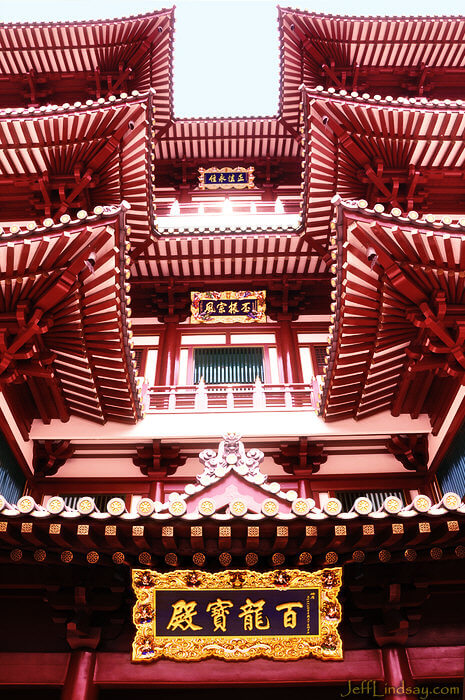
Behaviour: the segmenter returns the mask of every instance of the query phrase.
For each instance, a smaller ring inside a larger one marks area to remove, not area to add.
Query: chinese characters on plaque
[[[156,633],[165,636],[191,636],[194,631],[206,636],[275,634],[284,635],[289,634],[289,630],[293,630],[292,634],[317,635],[319,630],[318,607],[318,589],[299,589],[291,591],[267,590],[254,594],[248,591],[230,590],[226,596],[219,591],[188,591],[181,597],[177,591],[156,591],[155,596],[155,604],[158,611],[155,627]]]
[[[262,323],[266,322],[266,290],[256,291],[191,292],[191,323],[248,323],[257,322]]]
[[[211,190],[218,189],[252,189],[254,186],[254,167],[240,167],[232,168],[228,167],[218,168],[214,167],[206,169],[199,167],[199,189],[203,190],[207,189]]]
[[[259,655],[282,660],[296,659],[311,655],[324,659],[342,659],[342,645],[337,629],[341,616],[341,607],[336,597],[341,585],[342,569],[326,569],[312,573],[295,570],[274,571],[263,573],[248,571],[227,571],[214,574],[200,571],[177,571],[164,574],[147,570],[133,570],[133,587],[138,599],[134,609],[134,621],[137,631],[133,647],[133,661],[148,661],[163,657],[175,659],[194,660],[215,656],[226,659],[249,659]]]

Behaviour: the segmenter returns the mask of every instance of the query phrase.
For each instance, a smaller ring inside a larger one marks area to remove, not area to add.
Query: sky
[[[270,116],[276,114],[278,105],[279,65],[277,10],[275,0],[177,0],[175,14],[174,73],[174,101],[175,117],[199,117]],[[153,0],[19,0],[11,2],[0,1],[0,22],[31,22],[94,19],[120,17],[148,12],[172,6],[173,2]],[[445,0],[439,5],[431,0],[380,0],[375,4],[367,0],[312,0],[281,0],[281,5],[325,13],[360,15],[435,15],[440,10],[441,14],[459,15],[464,12],[464,0]]]

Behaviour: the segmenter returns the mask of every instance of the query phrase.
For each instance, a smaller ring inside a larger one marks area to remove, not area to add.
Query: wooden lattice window
[[[142,365],[145,365],[145,361],[144,356],[145,352],[144,348],[136,348],[134,349],[135,355],[136,369],[136,373],[140,376],[144,375],[143,374],[143,370],[146,368]]]
[[[23,493],[26,479],[13,454],[4,436],[0,433],[0,492],[9,503],[16,503]]]
[[[465,427],[463,424],[457,433],[453,441],[441,463],[436,474],[438,483],[442,493],[453,492],[462,497],[465,495]]]
[[[194,353],[194,384],[197,384],[202,377],[206,384],[253,384],[258,376],[264,382],[264,355],[262,347],[240,347],[232,346],[217,348],[195,348]]]
[[[313,345],[313,352],[314,368],[315,374],[322,375],[324,372],[326,352],[326,345]]]

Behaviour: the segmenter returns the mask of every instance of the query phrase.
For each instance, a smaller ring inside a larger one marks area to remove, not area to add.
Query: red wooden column
[[[177,334],[178,320],[178,316],[170,316],[165,318],[164,323],[164,331],[161,337],[158,354],[155,382],[156,386],[173,385],[175,380],[176,366],[178,359]]]
[[[312,498],[313,494],[310,480],[312,473],[310,470],[308,473],[303,473],[299,472],[298,489],[298,493],[300,498]]]
[[[438,495],[434,492],[433,485],[431,480],[433,477],[429,475],[422,483],[421,487],[419,490],[420,493],[426,495],[431,498],[433,503],[442,499],[440,495],[438,499]]]
[[[164,493],[164,485],[162,481],[156,480],[151,482],[149,488],[148,497],[156,501],[164,502],[165,498]]]
[[[405,648],[400,646],[384,647],[382,650],[383,668],[384,666],[385,699],[390,698],[390,700],[409,700],[413,694],[406,689],[414,686]],[[399,689],[400,693],[396,693],[393,688]]]
[[[287,314],[281,314],[278,319],[279,325],[278,339],[283,369],[283,378],[285,384],[299,383],[303,381],[298,350],[297,338],[294,330],[291,325],[291,316]]]
[[[61,700],[97,700],[98,696],[98,689],[94,682],[95,652],[78,649],[73,651],[70,656],[70,660],[64,684],[61,695]]]

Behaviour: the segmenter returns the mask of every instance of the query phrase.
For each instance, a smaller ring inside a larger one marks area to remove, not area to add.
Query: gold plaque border
[[[328,568],[314,572],[286,569],[261,573],[247,570],[229,570],[216,573],[192,570],[182,570],[164,573],[146,569],[132,569],[132,586],[137,599],[133,609],[133,620],[136,632],[132,647],[132,661],[145,663],[164,658],[180,661],[197,661],[211,657],[227,660],[248,660],[261,657],[284,661],[295,660],[312,656],[322,660],[339,660],[343,658],[342,641],[338,631],[338,626],[341,620],[341,607],[338,596],[342,583],[342,568]],[[194,637],[157,637],[154,633],[154,623],[156,612],[154,608],[154,590],[174,590],[187,588],[194,590],[211,589],[215,590],[248,589],[275,589],[318,588],[320,597],[320,632],[318,636]]]
[[[266,290],[252,291],[226,291],[218,292],[214,291],[198,292],[191,292],[191,324],[216,324],[221,323],[225,324],[238,323],[266,323]],[[257,318],[251,318],[245,315],[229,316],[215,316],[208,318],[202,318],[199,314],[199,310],[195,307],[195,302],[202,300],[218,301],[222,300],[226,302],[233,301],[240,301],[245,302],[253,298],[257,300]]]
[[[198,171],[199,187],[200,190],[226,190],[237,189],[235,190],[252,189],[255,187],[254,183],[255,177],[254,173],[255,169],[253,166],[247,167],[239,166],[234,168],[228,167],[219,168],[215,167],[207,168],[199,167]],[[215,183],[207,184],[205,181],[205,173],[223,174],[240,173],[246,175],[246,181],[243,183]]]

